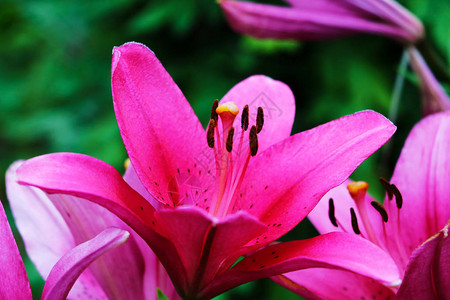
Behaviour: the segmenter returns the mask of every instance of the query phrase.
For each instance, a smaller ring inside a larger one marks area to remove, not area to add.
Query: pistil
[[[355,202],[359,212],[364,229],[368,239],[378,244],[378,240],[375,234],[371,224],[367,213],[366,200],[366,194],[369,187],[368,182],[361,181],[356,181],[348,184],[347,188],[351,196]]]

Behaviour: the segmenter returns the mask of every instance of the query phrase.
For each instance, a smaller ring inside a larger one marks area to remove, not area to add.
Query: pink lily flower
[[[17,179],[19,183],[40,188],[50,194],[57,193],[83,198],[99,204],[114,213],[138,233],[153,250],[164,266],[180,296],[184,298],[208,299],[246,282],[306,267],[323,266],[362,272],[369,277],[382,282],[392,282],[398,279],[392,259],[370,243],[366,243],[365,256],[355,257],[346,251],[347,245],[353,243],[354,237],[341,237],[343,233],[335,233],[308,240],[269,245],[296,225],[308,214],[327,191],[343,182],[360,163],[389,139],[396,127],[383,116],[369,110],[347,116],[310,130],[290,136],[295,110],[295,101],[289,88],[284,84],[264,76],[252,76],[232,88],[220,101],[214,103],[208,128],[204,130],[182,93],[151,50],[141,44],[128,43],[114,49],[112,63],[112,91],[118,125],[131,162],[129,172],[136,180],[128,184],[113,167],[92,157],[71,153],[60,153],[45,155],[28,160],[17,171]],[[365,258],[375,256],[376,260]]]
[[[448,96],[431,71],[420,53],[415,47],[409,47],[408,52],[412,68],[417,76],[419,80],[422,91],[423,107],[423,115],[431,114],[448,110],[450,110],[450,100]]]
[[[318,40],[335,38],[362,33],[366,33],[382,35],[392,38],[401,42],[414,44],[422,38],[424,34],[423,26],[417,18],[395,1],[391,0],[343,0],[339,1],[327,0],[286,0],[291,7],[286,7],[231,0],[223,0],[219,3],[229,23],[233,29],[243,34],[247,34],[259,38],[291,39],[298,40]]]
[[[303,296],[324,299],[342,299],[346,297],[373,299],[393,299],[397,292],[396,299],[450,299],[450,240],[447,235],[450,218],[450,189],[448,183],[450,176],[450,111],[428,116],[415,126],[406,141],[390,182],[382,181],[387,191],[384,207],[366,193],[369,184],[362,182],[348,182],[333,189],[325,195],[308,217],[322,235],[331,232],[345,232],[349,235],[359,235],[361,242],[368,240],[382,249],[391,256],[402,276],[402,280],[392,286],[385,286],[366,277],[360,273],[331,270],[326,268],[293,272],[273,278],[275,281]],[[358,245],[352,251],[358,252]]]
[[[61,300],[66,299],[70,289],[76,280],[85,269],[94,261],[104,254],[126,242],[129,235],[129,232],[116,228],[108,228],[93,238],[81,244],[67,252],[54,266],[49,273],[43,291],[41,299]],[[0,273],[1,277],[0,284],[0,299],[15,299],[32,300],[31,290],[23,262],[21,257],[7,220],[3,206],[0,202]]]
[[[75,283],[69,294],[70,299],[84,299],[88,298],[99,299],[157,299],[157,290],[158,286],[171,300],[180,299],[177,294],[166,272],[156,257],[143,240],[130,228],[122,221],[104,208],[93,203],[70,195],[48,194],[34,187],[19,185],[16,180],[16,171],[23,162],[16,162],[8,170],[6,176],[7,193],[16,224],[23,239],[28,255],[43,278],[47,279],[53,267],[64,254],[81,243],[94,237],[107,227],[116,227],[131,233],[127,243],[121,247],[104,255],[91,264],[81,275]],[[123,178],[132,184],[135,179],[126,172]]]

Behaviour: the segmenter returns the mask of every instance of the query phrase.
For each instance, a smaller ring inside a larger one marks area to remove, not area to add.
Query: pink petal
[[[27,253],[42,277],[46,279],[50,273],[51,269],[61,257],[76,245],[73,235],[62,216],[52,203],[47,194],[36,188],[27,186],[19,185],[16,180],[16,170],[23,162],[16,162],[10,166],[6,174],[6,187],[8,197],[15,221],[24,242]],[[96,279],[88,269],[80,277],[75,284],[70,292],[70,297],[76,299],[86,297],[86,289],[94,297],[98,299],[106,299],[106,296]]]
[[[124,181],[144,198],[156,209],[158,209],[164,207],[162,203],[158,201],[152,196],[150,194],[146,189],[142,183],[136,172],[135,168],[133,167],[131,163],[130,164],[127,168],[124,175],[123,176]]]
[[[401,300],[406,299],[450,299],[450,240],[448,237],[448,228],[449,224],[437,234],[429,239],[417,249],[413,253],[410,259],[404,278],[397,295],[397,299]]]
[[[225,270],[229,268],[243,252],[241,252],[243,246],[249,241],[265,229],[265,226],[252,217],[245,214],[239,214],[231,215],[219,221],[216,220],[202,210],[195,207],[180,207],[176,209],[165,209],[157,211],[155,215],[158,222],[164,230],[161,234],[173,242],[176,247],[185,267],[187,277],[189,282],[189,286],[184,292],[184,296],[195,295],[201,287],[213,279],[220,270]]]
[[[385,200],[386,208],[391,219],[387,224],[387,232],[396,232],[398,221],[400,225],[399,241],[404,253],[404,259],[409,257],[415,248],[444,227],[450,218],[450,187],[446,179],[450,178],[450,112],[446,112],[432,115],[424,119],[413,128],[406,141],[390,182],[397,186],[403,197],[403,206],[400,210],[400,220],[397,220],[397,208],[394,201]],[[393,249],[396,245],[391,245]]]
[[[210,285],[201,292],[201,296],[205,298],[213,297],[228,289],[244,283],[250,281],[300,269],[321,267],[341,269],[351,271],[373,279],[385,284],[397,283],[400,279],[400,274],[394,262],[388,254],[367,240],[349,234],[336,232],[323,235],[307,240],[286,242],[269,246],[257,252],[247,256],[227,272],[220,276]]]
[[[424,115],[435,113],[447,110],[450,110],[450,100],[446,93],[433,74],[427,65],[425,61],[417,49],[411,46],[408,50],[412,68],[418,77],[422,91],[423,107],[423,111]]]
[[[38,187],[48,193],[54,193],[65,194],[80,197],[96,203],[104,207],[116,215],[132,228],[151,246],[167,270],[171,270],[171,278],[176,286],[184,286],[185,276],[176,250],[169,241],[157,234],[152,228],[156,229],[159,225],[153,217],[154,208],[125,182],[117,171],[106,163],[85,155],[70,153],[55,153],[36,157],[25,162],[17,171],[17,179],[19,183]]]
[[[53,194],[48,196],[63,217],[68,225],[75,241],[75,245],[80,244],[94,237],[107,227],[113,226],[128,231],[131,235],[126,244],[119,248],[109,252],[104,255],[90,265],[89,269],[96,279],[102,288],[108,299],[143,299],[143,275],[144,269],[143,262],[143,258],[134,238],[138,235],[121,220],[101,206],[86,200],[66,195]]]
[[[343,14],[342,12],[332,11],[308,10],[259,4],[248,2],[224,0],[220,4],[230,25],[237,31],[244,34],[248,34],[258,38],[266,38],[289,39],[308,40],[327,39],[340,37],[360,33],[368,33],[385,35],[403,41],[417,40],[416,36],[411,37],[411,34],[403,28],[399,28],[393,24],[384,23],[378,19],[374,18],[374,20],[367,18],[367,13],[363,13],[359,16],[353,11]]]
[[[256,123],[257,108],[262,106],[264,113],[264,126],[258,136],[259,151],[261,152],[270,146],[290,136],[295,114],[295,100],[291,90],[286,84],[261,75],[257,75],[247,78],[236,85],[222,98],[221,103],[232,101],[237,105],[240,111],[234,122],[234,126],[236,131],[235,136],[237,139],[240,135],[241,130],[241,117],[244,106],[249,104],[249,128]],[[246,132],[244,142],[246,152],[248,148],[248,132]]]
[[[145,296],[144,299],[153,300],[157,300],[157,288],[160,288],[167,297],[172,300],[181,300],[181,298],[176,291],[174,286],[167,272],[159,260],[153,252],[148,246],[147,243],[138,236],[137,235],[136,241],[141,251],[143,258],[144,258],[145,270],[143,277],[143,281],[144,285],[143,287]]]
[[[310,268],[312,269],[299,270],[270,278],[277,283],[303,297],[310,299],[325,299],[330,300],[353,299],[394,299],[395,295],[391,289],[370,278],[355,273],[337,269],[317,268]]]
[[[206,147],[206,135],[199,121],[180,90],[151,50],[141,44],[133,43],[128,43],[114,49],[112,61],[112,89],[115,111],[121,133],[131,161],[140,179],[149,192],[161,202],[171,205],[177,204],[178,200],[169,195],[168,188],[178,170],[184,172],[193,164],[192,160]]]
[[[69,292],[72,286],[82,272],[95,260],[105,253],[125,243],[130,233],[116,228],[110,228],[105,230],[93,239],[79,245],[63,256],[53,268],[49,275],[45,284],[41,299],[66,299]]]
[[[269,227],[265,235],[268,242],[272,241],[287,232],[300,222],[329,190],[345,181],[358,165],[387,141],[395,130],[395,126],[383,116],[372,111],[365,111],[346,116],[315,128],[295,135],[269,148],[258,155],[250,162],[242,191],[242,201],[238,204],[237,209],[243,209],[256,216]]]
[[[32,299],[30,286],[23,262],[20,255],[5,213],[3,206],[0,201],[0,241],[1,239],[0,248],[0,273],[1,277],[0,286],[0,295],[2,299]]]
[[[154,208],[127,184],[123,180],[119,173],[111,166],[97,159],[84,155],[72,153],[56,153],[54,154],[42,155],[26,161],[23,164],[17,171],[17,179],[19,183],[38,187],[49,193],[56,193],[67,194],[87,199],[100,204],[120,217],[127,220],[127,223],[139,232],[143,231],[147,231],[146,226],[150,227],[152,223]]]

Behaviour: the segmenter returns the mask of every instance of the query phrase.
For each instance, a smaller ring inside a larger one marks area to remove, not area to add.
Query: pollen
[[[128,168],[130,164],[130,160],[128,157],[124,162],[124,166],[125,170],[128,169]]]
[[[234,115],[235,116],[239,113],[239,109],[235,103],[231,101],[230,102],[226,102],[219,105],[216,110],[216,113],[220,115],[221,114],[227,112],[228,112]]]
[[[369,186],[367,182],[361,181],[354,181],[356,182],[352,182],[347,185],[347,188],[349,192],[353,199],[355,197],[362,192],[363,193],[364,193],[368,190]]]

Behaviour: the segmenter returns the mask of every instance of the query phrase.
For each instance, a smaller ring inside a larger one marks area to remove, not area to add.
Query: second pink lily
[[[325,299],[364,298],[380,299],[393,298],[396,293],[396,299],[449,299],[450,295],[450,240],[448,236],[448,228],[450,220],[450,191],[449,187],[450,173],[450,111],[431,115],[420,122],[412,130],[403,149],[390,182],[382,181],[388,193],[383,207],[366,193],[368,186],[365,182],[348,182],[328,192],[308,217],[322,234],[338,231],[353,235],[362,236],[361,242],[368,240],[386,251],[394,260],[403,278],[391,286],[386,286],[367,278],[360,273],[346,272],[327,268],[303,270],[278,276],[274,280],[303,296]],[[359,256],[359,246],[348,250]]]
[[[136,178],[130,186],[113,167],[92,157],[71,153],[50,154],[28,160],[16,171],[19,183],[38,187],[49,193],[69,194],[96,202],[114,213],[129,225],[147,242],[164,265],[180,296],[187,299],[208,299],[245,282],[315,265],[363,272],[366,276],[384,282],[395,282],[398,278],[393,261],[378,248],[367,242],[363,256],[347,255],[346,248],[354,241],[352,237],[337,242],[342,233],[336,233],[309,240],[270,245],[261,251],[254,251],[272,242],[293,228],[308,214],[327,191],[343,182],[359,164],[388,140],[395,130],[395,126],[381,115],[371,111],[360,112],[290,137],[295,111],[295,103],[291,90],[284,84],[264,76],[253,76],[233,87],[219,102],[214,104],[208,129],[204,130],[182,93],[153,53],[142,44],[128,43],[114,49],[112,63],[112,86],[114,105],[121,134],[131,162],[129,173]],[[235,265],[240,256],[245,257]],[[366,259],[375,256],[376,260]]]

